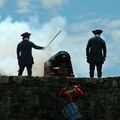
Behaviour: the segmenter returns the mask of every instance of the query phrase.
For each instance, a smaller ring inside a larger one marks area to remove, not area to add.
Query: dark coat
[[[87,62],[89,63],[102,64],[104,63],[106,56],[106,46],[105,42],[101,37],[97,36],[94,37],[90,38],[92,39],[89,39],[86,49]]]
[[[34,62],[32,54],[32,48],[39,49],[43,49],[43,47],[35,45],[34,43],[28,40],[24,40],[20,42],[17,47],[17,54],[18,64],[21,65],[27,65],[34,64]]]

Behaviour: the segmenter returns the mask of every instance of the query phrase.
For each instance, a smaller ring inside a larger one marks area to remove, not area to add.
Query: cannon
[[[69,53],[65,51],[60,51],[46,61],[44,64],[44,76],[55,76],[70,77],[74,77],[73,69],[72,67],[71,58]]]

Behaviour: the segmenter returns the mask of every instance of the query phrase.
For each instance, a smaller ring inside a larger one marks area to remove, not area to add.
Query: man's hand
[[[89,64],[89,60],[90,61],[88,56],[86,56],[86,60]]]
[[[106,62],[105,61],[105,58],[103,57],[102,63]]]
[[[18,66],[20,63],[20,59],[18,59]]]
[[[44,46],[42,50],[45,50],[47,48],[45,47]]]

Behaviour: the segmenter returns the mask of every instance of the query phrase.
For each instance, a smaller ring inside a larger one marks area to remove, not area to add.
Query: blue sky
[[[104,31],[101,37],[106,41],[107,47],[107,56],[106,61],[103,67],[103,77],[112,76],[120,76],[120,51],[119,47],[120,43],[120,0],[91,0],[93,1],[87,0],[31,0],[0,0],[0,37],[1,35],[0,42],[1,42],[0,47],[1,54],[0,55],[0,68],[1,74],[12,75],[17,75],[18,68],[16,56],[16,46],[21,40],[20,34],[27,31],[32,33],[31,37],[31,41],[37,44],[42,46],[46,46],[55,34],[62,28],[62,31],[52,44],[44,51],[39,51],[33,50],[33,54],[35,61],[33,68],[33,76],[43,76],[43,68],[44,62],[58,51],[65,50],[70,53],[74,72],[76,77],[89,77],[89,72],[88,67],[89,67],[86,61],[85,49],[89,38],[93,36],[92,31],[93,29],[100,28]],[[23,75],[26,75],[25,71]]]

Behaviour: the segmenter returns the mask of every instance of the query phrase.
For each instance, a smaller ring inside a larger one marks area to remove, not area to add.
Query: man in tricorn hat
[[[33,57],[32,54],[32,48],[40,50],[44,49],[44,47],[38,46],[33,43],[34,42],[29,41],[31,33],[26,32],[22,34],[21,35],[23,40],[17,45],[17,56],[19,68],[18,75],[22,75],[23,72],[25,67],[27,68],[28,77],[29,76],[33,75],[32,74],[32,66],[34,63]]]
[[[89,64],[90,77],[93,78],[94,76],[95,65],[97,68],[97,77],[100,78],[102,77],[102,66],[105,60],[106,56],[106,44],[105,42],[100,36],[103,31],[101,29],[97,29],[92,31],[95,36],[89,39],[86,49],[86,53],[87,61]]]

